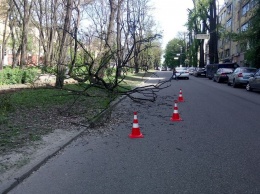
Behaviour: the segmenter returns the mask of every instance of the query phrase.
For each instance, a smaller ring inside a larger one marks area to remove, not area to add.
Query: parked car
[[[181,78],[189,79],[189,72],[187,67],[177,67],[175,68],[176,72],[176,75],[178,79]]]
[[[217,81],[218,83],[223,82],[227,82],[228,80],[228,74],[231,74],[233,71],[233,69],[229,68],[219,68],[216,73],[215,73],[213,77],[213,81]]]
[[[162,67],[161,66],[160,71],[167,71],[167,68],[166,67]]]
[[[205,68],[201,68],[199,67],[195,69],[193,73],[194,76],[197,77],[201,76],[205,76],[206,74]]]
[[[251,91],[255,89],[256,89],[260,90],[260,69],[258,69],[254,75],[248,79],[248,84],[247,82],[246,89],[247,91]]]
[[[257,69],[256,68],[244,67],[239,67],[235,69],[233,73],[228,75],[228,79],[227,84],[229,85],[233,84],[232,85],[234,88],[239,86],[242,85],[246,85],[248,83],[248,79],[253,75],[254,75]]]
[[[235,69],[240,66],[236,63],[224,63],[222,64],[209,64],[205,66],[206,72],[206,76],[207,78],[212,79],[219,68],[228,68]]]
[[[189,67],[188,70],[190,75],[193,75],[195,68],[196,67]]]

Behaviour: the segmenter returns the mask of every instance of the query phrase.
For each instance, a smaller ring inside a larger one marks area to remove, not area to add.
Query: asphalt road
[[[260,193],[260,122],[259,118],[260,112],[260,92],[249,92],[241,88],[233,88],[224,84],[219,84],[205,78],[198,78],[191,76],[189,80],[172,81],[169,86],[159,92],[156,102],[135,103],[127,98],[117,105],[112,115],[111,121],[102,127],[105,132],[101,134],[90,135],[86,134],[76,140],[15,188],[9,193],[36,194],[100,194],[105,193],[110,194],[153,194],[194,193],[198,194],[233,193]],[[127,136],[131,131],[133,123],[133,111],[137,111],[138,123],[144,138],[138,139],[131,139]],[[178,112],[183,121],[179,122],[171,122],[174,102],[178,97],[181,88],[185,102],[178,104]],[[171,77],[171,72],[158,72],[160,79]],[[155,84],[158,80],[158,76],[149,81]]]

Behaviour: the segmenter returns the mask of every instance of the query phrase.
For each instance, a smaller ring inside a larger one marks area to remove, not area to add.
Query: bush
[[[1,71],[0,72],[0,85],[9,85],[14,84],[29,83],[33,82],[36,77],[38,73],[38,69],[36,68],[29,68],[25,69],[15,68],[6,67]]]
[[[36,68],[27,68],[29,69],[25,69],[23,72],[23,74],[22,78],[21,83],[30,83],[34,82],[38,74],[38,69]]]
[[[57,72],[56,68],[57,70],[57,67],[55,66],[49,66],[47,67],[43,65],[41,66],[39,66],[42,74],[48,73],[49,74],[56,74]]]

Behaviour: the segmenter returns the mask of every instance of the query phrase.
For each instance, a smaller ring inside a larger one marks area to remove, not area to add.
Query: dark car
[[[233,73],[228,75],[228,80],[227,84],[230,85],[231,85],[232,83],[233,87],[237,87],[241,85],[246,85],[248,83],[248,79],[253,75],[254,75],[257,69],[256,68],[244,67],[239,67],[235,69]]]
[[[219,68],[216,73],[215,73],[213,77],[213,81],[217,81],[218,83],[223,82],[227,82],[228,80],[228,74],[231,74],[232,73],[234,69],[228,68]]]
[[[252,91],[254,89],[260,90],[260,69],[258,69],[255,74],[251,77],[249,78],[248,83],[246,86],[246,90],[248,91]]]
[[[193,75],[196,77],[202,76],[206,76],[206,72],[205,68],[197,68],[193,71]]]

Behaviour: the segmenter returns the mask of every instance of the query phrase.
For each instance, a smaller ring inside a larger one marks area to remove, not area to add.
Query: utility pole
[[[182,54],[182,45],[180,48],[181,53],[180,54],[180,68],[181,66]]]

